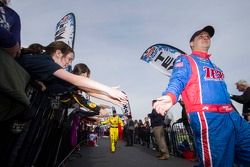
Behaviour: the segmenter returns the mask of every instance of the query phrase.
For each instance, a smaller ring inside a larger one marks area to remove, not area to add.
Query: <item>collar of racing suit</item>
[[[192,54],[195,55],[199,56],[200,57],[208,59],[208,58],[212,55],[205,52],[195,51],[193,51]]]

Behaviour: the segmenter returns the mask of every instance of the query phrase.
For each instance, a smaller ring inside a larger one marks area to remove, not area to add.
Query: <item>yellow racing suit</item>
[[[116,146],[116,144],[118,140],[118,124],[120,124],[123,128],[124,124],[120,117],[116,115],[117,116],[111,116],[105,121],[101,122],[101,124],[110,124],[110,133],[109,131],[110,139],[110,144],[111,152],[115,152]]]

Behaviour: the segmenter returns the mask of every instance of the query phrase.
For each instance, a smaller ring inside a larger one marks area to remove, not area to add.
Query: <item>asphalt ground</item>
[[[70,159],[65,165],[65,167],[192,167],[198,163],[195,162],[172,156],[167,160],[159,160],[156,158],[157,152],[151,149],[144,146],[139,145],[135,145],[132,147],[126,147],[124,142],[118,142],[117,150],[115,153],[111,153],[109,149],[109,138],[102,138],[98,140],[98,147],[82,146],[80,152],[82,157],[72,155],[69,159]]]

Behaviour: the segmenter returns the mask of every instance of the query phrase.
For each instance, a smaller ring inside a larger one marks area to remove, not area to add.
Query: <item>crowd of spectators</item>
[[[53,166],[59,162],[67,153],[67,151],[78,146],[80,136],[88,140],[90,131],[85,127],[90,121],[93,125],[97,118],[91,118],[91,116],[98,115],[106,115],[109,106],[103,105],[98,105],[92,102],[81,93],[84,92],[91,96],[99,98],[117,105],[122,105],[127,103],[127,96],[118,89],[106,86],[89,78],[90,71],[85,64],[77,64],[72,73],[65,70],[72,62],[74,58],[74,50],[64,42],[60,41],[55,41],[45,46],[38,43],[31,44],[28,48],[22,48],[20,36],[21,24],[19,15],[12,9],[8,5],[9,1],[5,0],[0,0],[0,75],[1,79],[0,84],[0,129],[4,135],[0,140],[0,157],[1,165],[6,166],[34,166]]]

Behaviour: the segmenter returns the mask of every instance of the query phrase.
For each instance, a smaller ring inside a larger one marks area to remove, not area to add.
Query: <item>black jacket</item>
[[[152,113],[148,114],[148,117],[150,117],[151,123],[151,127],[159,126],[163,126],[164,124],[164,116],[163,116],[159,114],[158,114],[153,108]]]
[[[248,87],[244,92],[242,95],[232,95],[231,98],[232,99],[239,103],[243,104],[243,111],[241,112],[246,113],[250,113],[250,87]]]

